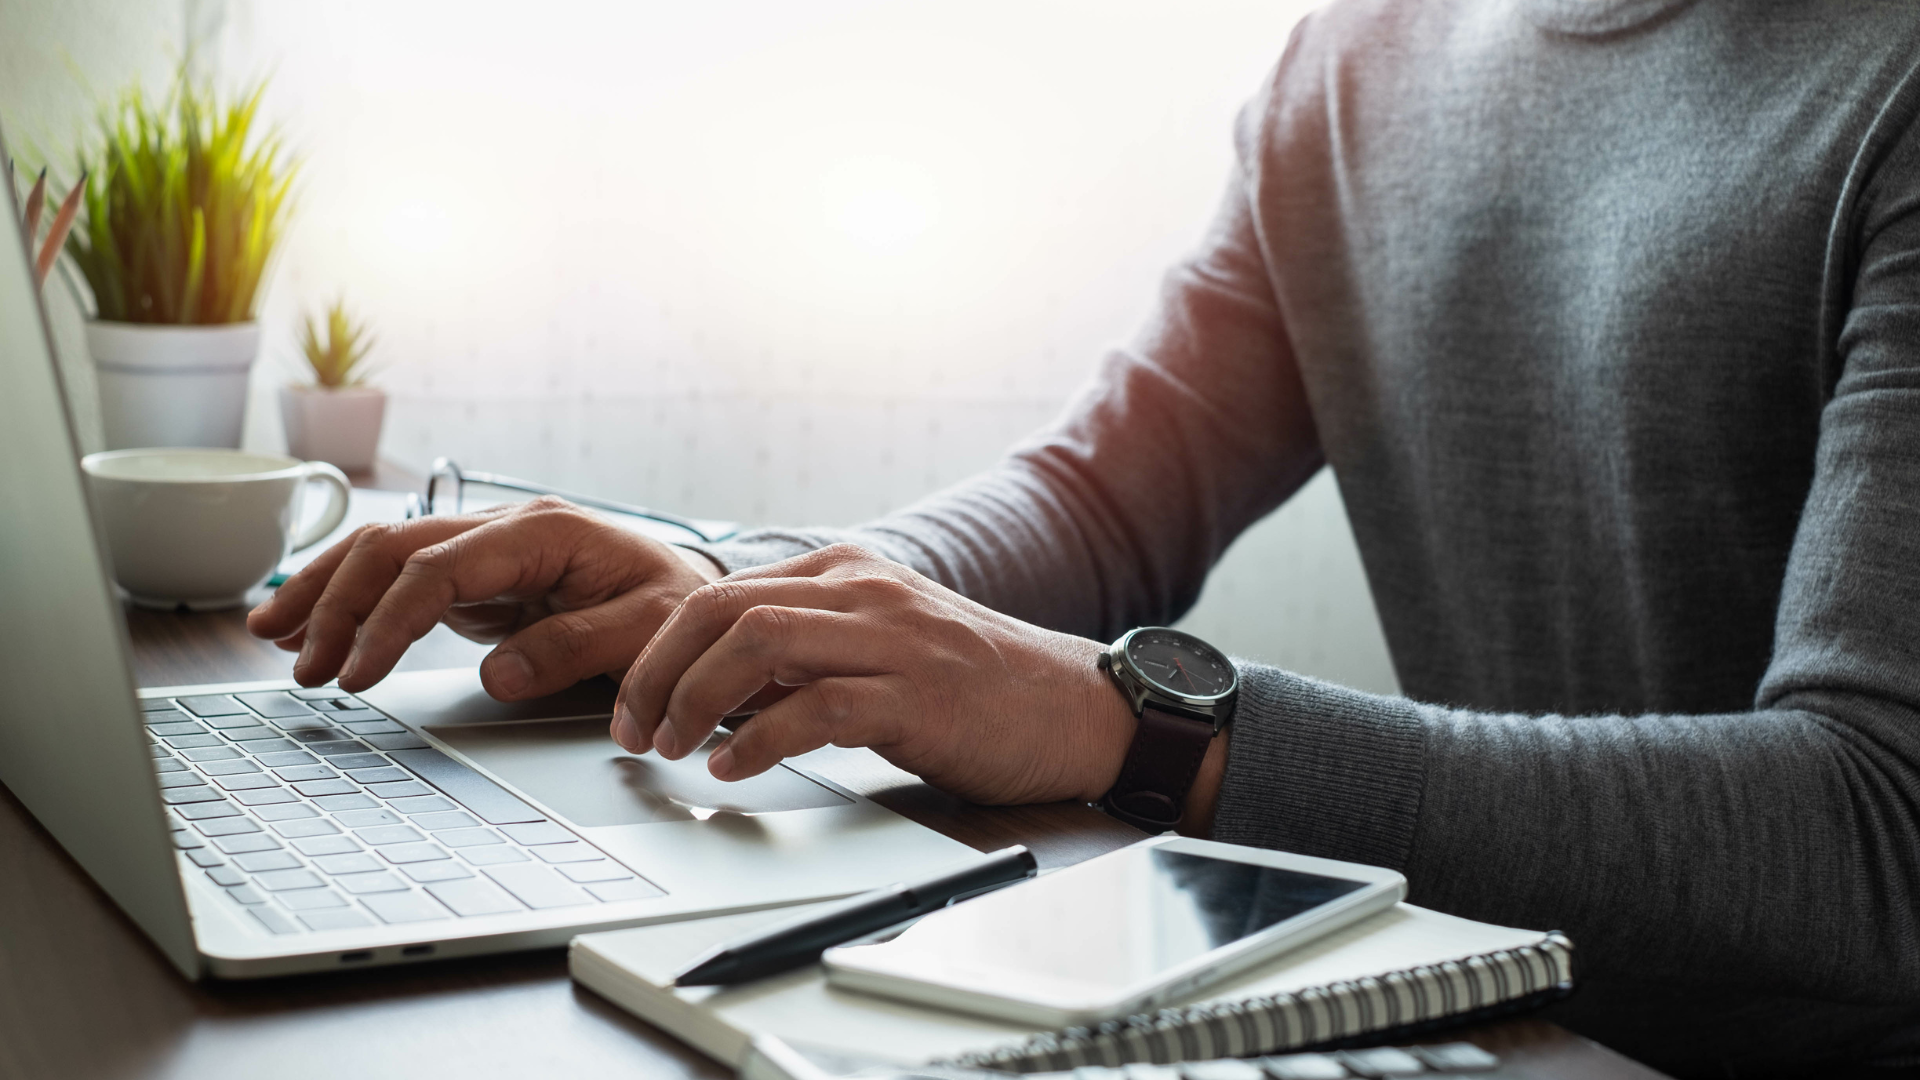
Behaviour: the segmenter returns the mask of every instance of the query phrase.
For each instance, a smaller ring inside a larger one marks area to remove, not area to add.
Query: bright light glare
[[[893,253],[909,248],[937,223],[939,204],[936,186],[928,170],[913,163],[890,157],[862,157],[839,162],[821,176],[821,189],[827,219],[835,223],[839,231],[864,248],[877,253]]]
[[[453,236],[451,217],[445,207],[436,202],[422,199],[412,199],[394,205],[386,215],[385,239],[398,250],[415,255],[436,255],[446,251]]]

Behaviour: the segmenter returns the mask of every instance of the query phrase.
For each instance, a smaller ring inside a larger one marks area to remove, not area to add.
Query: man
[[[1675,1072],[1763,1069],[1920,1052],[1920,266],[1920,9],[1911,4],[1644,0],[1347,0],[1307,17],[1238,127],[1239,164],[1205,245],[1169,276],[1159,312],[1132,349],[1115,353],[1061,421],[986,475],[860,530],[759,533],[697,554],[648,543],[559,506],[373,530],[327,554],[252,616],[252,630],[301,650],[297,678],[369,686],[439,617],[474,636],[507,638],[482,667],[489,691],[508,699],[548,692],[595,671],[625,674],[613,735],[630,750],[685,755],[731,710],[767,706],[711,757],[716,775],[739,778],[824,742],[869,746],[937,785],[984,802],[1099,797],[1114,785],[1136,729],[1132,711],[1095,662],[1100,640],[1178,617],[1227,543],[1329,462],[1337,472],[1407,698],[1382,698],[1243,663],[1237,718],[1206,750],[1182,827],[1221,839],[1392,866],[1407,874],[1414,902],[1476,918],[1568,931],[1583,952],[1583,988],[1559,1018]]]

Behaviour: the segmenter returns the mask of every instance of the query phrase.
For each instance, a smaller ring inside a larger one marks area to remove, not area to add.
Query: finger
[[[811,683],[753,717],[708,756],[708,769],[718,780],[734,781],[760,774],[784,760],[830,744],[846,747],[885,745],[900,741],[910,717],[910,697],[905,677],[891,674],[874,677],[830,677]]]
[[[678,758],[701,744],[724,716],[737,712],[746,701],[769,683],[795,687],[833,676],[864,676],[899,670],[891,662],[898,637],[883,619],[837,612],[766,605],[746,610],[731,628],[688,668],[671,694],[654,737],[654,748],[669,759]]]
[[[497,518],[433,545],[411,552],[366,612],[340,677],[343,689],[363,689],[387,675],[409,645],[425,635],[455,604],[485,602],[508,594],[529,595],[545,592],[565,573],[579,536],[576,526],[587,519],[571,514],[522,514]]]
[[[763,605],[832,609],[855,601],[852,591],[815,578],[787,578],[739,581],[729,578],[703,586],[689,595],[645,648],[624,681],[615,709],[614,736],[629,752],[640,753],[651,744],[669,696],[684,672],[749,609]]]
[[[366,536],[379,533],[385,542],[412,550],[438,542],[487,520],[491,515],[481,514],[456,517],[428,517],[399,524],[363,526],[333,545],[287,580],[264,602],[248,614],[247,625],[248,631],[258,637],[283,640],[295,634],[305,626],[312,608],[323,594],[335,574]]]
[[[539,620],[506,640],[480,665],[484,687],[498,700],[514,700],[554,693],[588,677],[627,669],[643,646],[675,608],[674,601],[659,591],[643,588],[630,591],[601,604],[576,611],[558,613]]]
[[[338,674],[354,642],[359,625],[378,604],[413,552],[424,545],[434,544],[477,526],[475,521],[454,519],[424,519],[402,525],[370,526],[360,531],[349,553],[333,573],[306,616],[304,644],[292,670],[296,680],[307,686],[318,685]]]

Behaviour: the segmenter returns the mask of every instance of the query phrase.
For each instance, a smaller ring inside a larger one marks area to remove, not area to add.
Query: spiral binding
[[[1556,930],[1537,944],[1323,986],[1230,1002],[1195,1005],[1034,1036],[1023,1043],[967,1054],[941,1064],[1019,1072],[1063,1070],[1092,1065],[1117,1066],[1132,1062],[1166,1063],[1285,1052],[1500,1012],[1560,997],[1572,990],[1573,948],[1570,939]]]

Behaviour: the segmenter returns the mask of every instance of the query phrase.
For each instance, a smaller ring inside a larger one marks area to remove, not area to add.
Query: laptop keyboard
[[[274,934],[432,921],[618,902],[664,895],[658,888],[485,777],[426,744],[410,731],[337,688],[142,700],[142,708],[174,843],[189,863]]]

